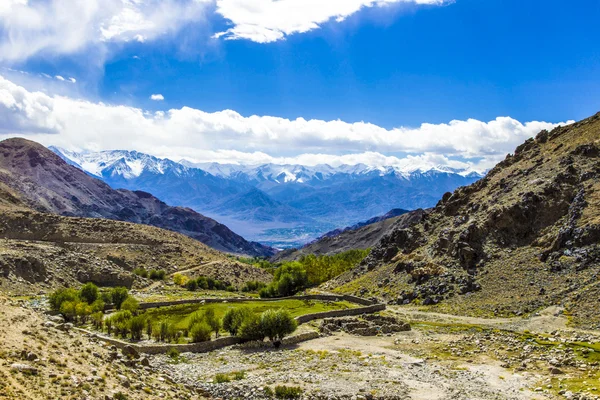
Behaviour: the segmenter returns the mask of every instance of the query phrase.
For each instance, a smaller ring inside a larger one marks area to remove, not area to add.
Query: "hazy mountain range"
[[[11,195],[1,196],[5,198],[15,198],[32,210],[64,216],[108,219],[149,225],[181,233],[220,251],[255,256],[268,256],[274,253],[272,248],[247,241],[224,225],[189,208],[170,206],[146,191],[115,190],[105,183],[68,164],[51,151],[36,142],[18,138],[0,141],[0,188]]]
[[[414,166],[409,168],[387,167],[373,167],[362,164],[334,167],[327,165],[306,166],[269,164],[248,166],[243,165],[208,163],[195,164],[184,160],[176,162],[133,151],[74,152],[54,147],[49,148],[69,163],[102,180],[114,188],[148,191],[169,204],[189,207],[226,225],[235,232],[251,240],[282,248],[300,246],[331,230],[384,214],[395,208],[412,209],[433,207],[444,193],[474,182],[482,177],[480,173],[470,170],[454,169],[442,166]]]

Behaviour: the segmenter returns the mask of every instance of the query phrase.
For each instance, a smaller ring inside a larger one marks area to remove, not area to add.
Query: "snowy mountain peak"
[[[119,176],[125,179],[131,179],[139,177],[142,173],[147,172],[158,174],[163,174],[168,170],[178,175],[184,174],[189,168],[185,166],[167,159],[160,159],[156,157],[135,151],[117,150],[112,151],[90,152],[75,152],[52,146],[49,148],[67,162],[80,168],[92,175],[100,177],[115,177]]]

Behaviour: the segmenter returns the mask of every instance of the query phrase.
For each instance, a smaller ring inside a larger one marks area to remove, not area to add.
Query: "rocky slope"
[[[299,249],[286,250],[279,253],[271,258],[271,262],[276,262],[297,260],[304,255],[312,254],[319,255],[332,255],[354,249],[367,249],[375,246],[384,235],[395,229],[404,229],[418,222],[423,218],[427,211],[420,209],[410,212],[403,210],[402,214],[396,217],[384,218],[384,216],[372,219],[363,224],[358,224],[354,227],[330,232],[317,240]],[[394,215],[389,213],[385,215]]]
[[[551,304],[564,303],[574,322],[581,325],[596,326],[600,321],[599,315],[588,310],[598,308],[598,297],[590,298],[585,295],[597,293],[597,278],[600,269],[600,113],[590,118],[572,125],[541,132],[533,139],[526,141],[478,182],[445,195],[433,210],[419,223],[406,229],[395,229],[383,237],[360,266],[328,285],[339,291],[375,295],[397,303],[437,304],[438,308],[460,313],[505,314],[527,313]]]
[[[132,274],[134,268],[162,269],[169,273],[194,267],[204,275],[231,282],[234,286],[241,286],[245,281],[256,280],[268,282],[272,277],[263,270],[234,262],[218,252],[189,237],[170,231],[148,226],[103,219],[65,217],[33,211],[9,209],[0,209],[0,287],[4,293],[23,294],[49,290],[58,286],[71,286],[90,281],[102,286],[143,286],[151,282]]]
[[[273,249],[259,244],[247,241],[223,225],[188,208],[171,207],[148,193],[139,191],[115,190],[103,182],[68,164],[51,151],[34,142],[15,138],[0,142],[0,184],[5,190],[20,198],[23,203],[35,210],[69,216],[103,218],[151,225],[179,232],[198,240],[218,250],[255,256],[268,256],[273,254]]]

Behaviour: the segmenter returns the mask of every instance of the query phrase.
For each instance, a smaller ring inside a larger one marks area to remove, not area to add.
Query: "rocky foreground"
[[[558,307],[528,318],[480,319],[431,313],[404,307],[391,307],[386,316],[316,321],[301,328],[305,330],[323,329],[323,337],[280,349],[245,345],[235,346],[203,354],[180,354],[145,356],[127,348],[121,351],[43,313],[36,301],[1,298],[0,304],[0,399],[219,399],[271,399],[277,385],[297,389],[301,399],[554,399],[592,400],[600,398],[600,334],[567,328],[568,319]],[[410,325],[389,322],[409,319]]]

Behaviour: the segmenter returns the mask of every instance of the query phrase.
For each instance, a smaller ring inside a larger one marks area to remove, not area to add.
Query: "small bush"
[[[211,337],[212,328],[204,321],[195,324],[189,329],[189,334],[193,343],[197,343],[201,342],[210,341]]]
[[[91,305],[92,311],[95,312],[103,312],[105,308],[105,302],[101,299],[96,299]]]
[[[149,278],[153,280],[164,280],[166,273],[164,270],[153,270],[155,269],[151,270],[149,274]]]
[[[113,395],[113,397],[114,400],[128,400],[128,398],[124,393],[120,392],[117,393]]]
[[[133,313],[137,311],[139,308],[139,301],[138,301],[134,298],[130,296],[125,299],[121,305],[120,309],[129,311]]]
[[[91,315],[91,320],[93,325],[95,329],[102,330],[104,323],[104,314],[101,312],[96,312],[92,314]]]
[[[233,380],[237,380],[236,381],[245,379],[246,375],[244,371],[234,371],[232,374],[232,375]]]
[[[185,286],[186,284],[190,279],[186,276],[179,273],[175,273],[173,277],[173,280],[175,284],[181,286]]]
[[[175,348],[171,348],[167,351],[167,355],[172,359],[176,360],[180,356],[180,352]]]
[[[208,286],[208,282],[206,277],[200,276],[202,277],[197,278],[196,282],[199,289],[203,289],[205,290],[209,288]]]
[[[227,374],[221,373],[219,373],[215,375],[214,382],[217,383],[226,383],[231,382],[231,379],[229,375]]]
[[[256,292],[268,286],[264,283],[259,281],[249,281],[241,288],[242,292]]]
[[[96,285],[90,282],[83,285],[79,292],[79,295],[82,300],[88,302],[86,303],[91,304],[94,302],[98,299],[98,292],[99,294],[98,288]]]
[[[148,278],[148,272],[145,268],[139,267],[140,268],[135,268],[133,271],[134,274],[143,278]]]
[[[296,399],[300,398],[303,392],[303,391],[300,387],[280,386],[276,386],[275,389],[275,397],[279,399]]]
[[[186,289],[190,291],[196,291],[198,288],[198,284],[197,280],[195,280],[191,279],[193,280],[188,280],[186,284],[185,285]]]

